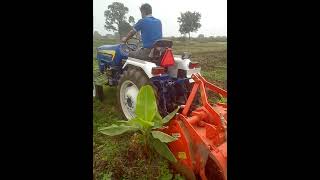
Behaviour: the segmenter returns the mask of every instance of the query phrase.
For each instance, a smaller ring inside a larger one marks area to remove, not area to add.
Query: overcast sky
[[[100,34],[104,35],[107,33],[113,33],[111,32],[107,32],[104,27],[105,19],[104,15],[104,11],[107,10],[107,6],[115,2],[120,2],[130,9],[127,15],[127,19],[130,15],[134,17],[136,22],[141,18],[139,7],[144,3],[149,3],[152,7],[153,12],[153,16],[161,20],[162,21],[163,37],[174,36],[180,36],[179,29],[179,25],[177,21],[177,17],[179,17],[181,12],[189,11],[193,12],[194,11],[200,12],[202,16],[200,22],[202,26],[196,33],[191,33],[191,36],[196,36],[199,34],[203,34],[206,36],[227,36],[227,0],[93,0],[94,24],[94,30],[97,30]]]

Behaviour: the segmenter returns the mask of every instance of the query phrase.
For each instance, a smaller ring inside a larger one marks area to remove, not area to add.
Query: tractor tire
[[[128,68],[130,69],[124,71],[122,75],[120,77],[117,88],[117,100],[118,108],[121,110],[123,117],[129,120],[135,117],[135,110],[136,98],[139,91],[141,87],[146,85],[150,85],[153,87],[152,83],[147,76],[142,70],[135,68]]]
[[[97,85],[93,84],[93,97],[97,98],[98,100],[102,102],[104,97],[103,90],[103,86],[99,85]]]

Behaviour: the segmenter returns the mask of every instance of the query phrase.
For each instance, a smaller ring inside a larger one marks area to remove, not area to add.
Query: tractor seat
[[[153,45],[153,48],[158,47],[163,47],[172,48],[173,42],[170,40],[162,39],[157,40]]]
[[[161,60],[164,53],[167,48],[172,48],[173,42],[169,40],[163,39],[159,39],[161,40],[157,40],[153,45],[150,53],[149,56],[152,60],[154,62],[158,65],[160,64],[160,60]]]

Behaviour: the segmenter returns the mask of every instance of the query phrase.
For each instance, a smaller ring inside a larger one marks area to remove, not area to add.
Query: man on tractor
[[[133,29],[129,32],[127,36],[122,38],[122,42],[126,42],[131,38],[138,32],[141,31],[141,35],[142,39],[143,47],[140,48],[134,51],[130,51],[128,56],[134,58],[150,61],[151,60],[150,55],[149,57],[153,45],[157,40],[162,39],[162,25],[160,20],[153,17],[152,14],[152,6],[146,3],[140,7],[140,9],[142,17],[133,27]]]

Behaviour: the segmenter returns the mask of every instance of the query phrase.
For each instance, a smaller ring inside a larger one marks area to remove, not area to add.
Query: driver
[[[162,39],[162,25],[160,20],[153,17],[152,14],[152,6],[146,3],[140,7],[142,18],[133,26],[133,30],[130,31],[127,36],[122,38],[122,42],[126,42],[131,38],[138,32],[141,31],[141,32],[143,47],[138,49],[134,51],[130,51],[128,56],[131,57],[144,60],[150,60],[149,54],[150,54],[152,46],[157,40]]]

